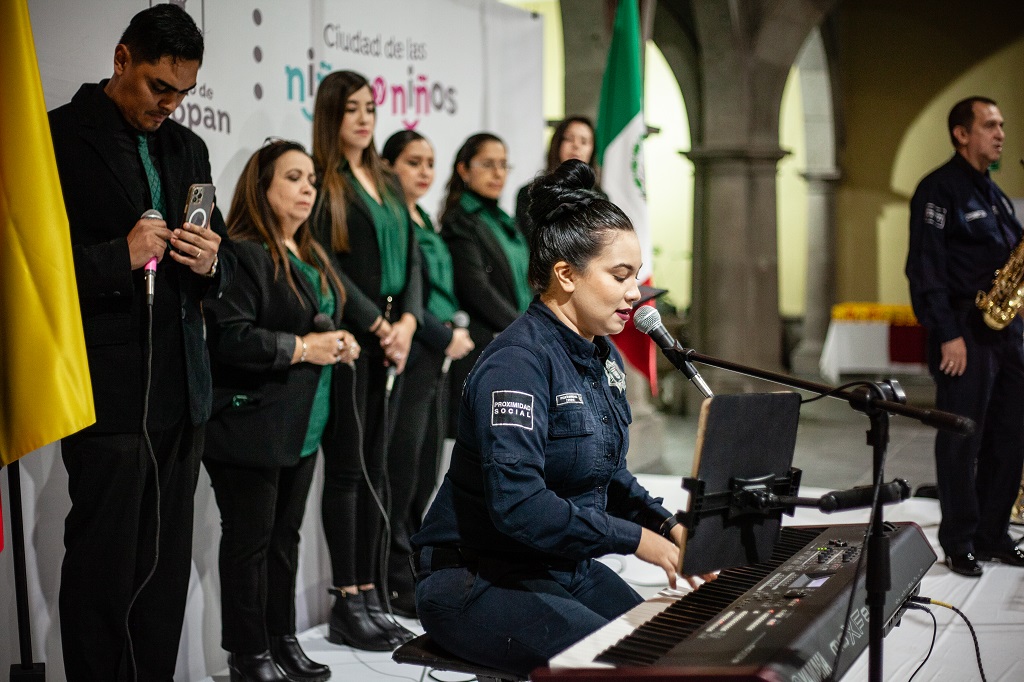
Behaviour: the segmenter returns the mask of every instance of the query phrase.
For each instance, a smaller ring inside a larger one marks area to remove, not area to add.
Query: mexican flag
[[[603,77],[595,137],[596,159],[602,170],[602,187],[612,201],[622,209],[633,223],[640,242],[643,263],[638,279],[642,285],[652,286],[651,270],[653,254],[645,193],[643,143],[646,133],[643,112],[643,87],[638,2],[634,0],[621,0],[618,4],[606,68]],[[627,361],[648,378],[653,394],[657,393],[655,365],[655,347],[650,337],[637,331],[630,319],[624,331],[614,337],[615,343]]]

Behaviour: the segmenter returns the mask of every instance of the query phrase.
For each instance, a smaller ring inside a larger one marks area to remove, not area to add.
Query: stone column
[[[840,175],[837,170],[825,171],[809,171],[802,174],[807,182],[808,204],[807,265],[805,291],[805,309],[801,339],[791,357],[792,371],[797,374],[810,375],[819,375],[818,365],[830,318],[831,308],[835,301],[835,195]]]
[[[691,330],[696,350],[705,354],[771,371],[779,371],[781,366],[781,322],[778,311],[777,245],[776,232],[776,164],[787,153],[778,147],[749,145],[732,147],[696,147],[686,154],[695,164],[695,213],[694,253],[701,253],[700,261],[694,260],[694,289]],[[701,369],[715,392],[733,392],[764,389],[758,382],[742,375]]]

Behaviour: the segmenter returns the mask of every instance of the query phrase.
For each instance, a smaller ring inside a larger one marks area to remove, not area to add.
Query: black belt
[[[463,567],[472,568],[476,566],[477,560],[476,554],[458,548],[446,547],[431,547],[413,552],[412,559],[414,570],[417,574],[427,570],[431,572],[452,568],[459,568]],[[424,567],[423,556],[429,551],[429,565]]]

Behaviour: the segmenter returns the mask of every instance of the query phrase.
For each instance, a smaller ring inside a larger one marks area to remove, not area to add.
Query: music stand
[[[791,468],[798,426],[801,398],[794,391],[713,396],[704,400],[700,412],[692,478],[684,478],[683,485],[690,493],[687,511],[678,515],[684,527],[680,556],[680,574],[699,575],[725,568],[759,563],[769,558],[780,533],[782,513],[793,513],[792,506],[778,505],[769,508],[764,505],[764,497],[796,495],[801,471]]]

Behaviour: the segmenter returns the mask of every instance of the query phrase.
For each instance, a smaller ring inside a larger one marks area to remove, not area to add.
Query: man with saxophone
[[[938,535],[951,571],[974,578],[983,574],[979,561],[995,561],[1024,567],[1024,551],[1015,546],[1007,531],[1024,464],[1024,323],[1015,310],[1000,324],[976,306],[977,293],[992,290],[995,270],[1009,271],[1011,255],[1021,238],[1022,228],[1008,199],[989,177],[989,166],[1000,159],[1004,139],[1003,118],[993,99],[972,96],[957,103],[949,113],[948,130],[956,152],[949,161],[922,179],[911,201],[910,242],[906,269],[914,312],[928,333],[928,365],[936,384],[936,408],[971,417],[979,427],[971,437],[938,431],[935,446],[936,468],[942,518]]]

